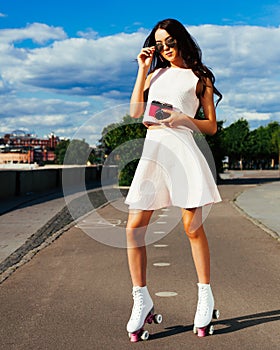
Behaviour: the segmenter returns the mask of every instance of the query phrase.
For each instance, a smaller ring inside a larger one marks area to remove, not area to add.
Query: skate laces
[[[199,298],[197,308],[197,312],[201,315],[206,316],[209,310],[209,294],[207,289],[205,288],[203,288],[199,290]]]
[[[139,290],[133,291],[133,295],[134,303],[132,311],[131,320],[136,320],[140,319],[142,310],[143,309],[144,301],[143,293]]]

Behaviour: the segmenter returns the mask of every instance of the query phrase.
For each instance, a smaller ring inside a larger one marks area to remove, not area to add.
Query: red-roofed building
[[[16,130],[10,134],[6,134],[0,141],[0,164],[11,163],[36,163],[41,164],[47,162],[54,162],[55,158],[54,150],[59,142],[59,138],[52,133],[46,138],[40,139],[35,135],[26,133],[20,130]]]

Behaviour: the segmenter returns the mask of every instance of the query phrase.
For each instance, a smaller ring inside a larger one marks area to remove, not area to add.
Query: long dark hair
[[[157,23],[145,41],[143,47],[155,46],[156,43],[155,38],[155,32],[159,29],[165,29],[172,38],[176,39],[177,43],[178,51],[184,62],[186,67],[192,70],[202,83],[203,84],[202,95],[203,97],[207,84],[207,77],[211,80],[213,87],[213,91],[218,97],[216,104],[217,105],[222,98],[222,94],[218,91],[214,84],[215,84],[215,77],[211,70],[206,66],[202,62],[202,54],[201,50],[199,46],[195,40],[186,29],[180,22],[174,19],[166,19]],[[149,74],[159,68],[164,68],[170,66],[170,62],[164,59],[159,53],[154,55],[152,63],[150,67]]]

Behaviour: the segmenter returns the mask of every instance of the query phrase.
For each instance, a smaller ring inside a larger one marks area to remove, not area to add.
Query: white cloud
[[[99,95],[105,93],[110,93],[110,90],[118,91],[122,91],[126,97],[133,84],[131,77],[134,73],[137,67],[134,59],[137,54],[137,50],[142,43],[144,37],[142,33],[128,34],[123,33],[118,35],[100,38],[95,40],[82,38],[72,38],[59,41],[55,41],[52,45],[31,50],[27,50],[11,48],[14,52],[12,56],[13,64],[9,65],[7,60],[1,60],[4,66],[2,74],[7,81],[11,83],[28,85],[46,89],[80,95]]]
[[[248,112],[243,112],[243,115],[244,119],[261,120],[263,121],[270,120],[271,116],[269,113],[264,113]]]
[[[86,39],[97,39],[99,35],[98,32],[97,32],[90,28],[89,28],[85,31],[78,31],[77,34],[79,36]]]
[[[22,41],[28,39],[32,39],[35,43],[42,44],[50,40],[61,40],[67,38],[66,34],[61,27],[57,27],[49,26],[45,24],[41,23],[33,23],[28,25],[24,28],[14,29],[1,29],[0,32],[1,38],[1,42],[10,43]]]
[[[280,108],[279,102],[280,98],[279,86],[280,76],[279,72],[280,64],[280,48],[278,44],[280,37],[280,27],[271,27],[271,28],[251,26],[225,26],[203,25],[196,27],[190,27],[189,30],[197,40],[202,49],[205,63],[212,68],[216,76],[217,82],[217,86],[223,94],[224,98],[220,106],[221,113],[221,117],[230,123],[239,118],[245,116],[249,120],[279,120],[279,114],[277,114]],[[263,116],[269,116],[269,119]]]
[[[43,128],[57,126],[57,130],[73,131],[91,115],[101,110],[124,102],[128,102],[136,75],[137,64],[134,60],[140,50],[149,31],[143,29],[131,34],[122,33],[105,37],[98,37],[98,33],[90,29],[85,32],[77,32],[80,37],[68,38],[62,28],[33,22],[25,28],[0,30],[1,41],[0,46],[0,97],[1,107],[0,118],[12,116],[4,121],[12,128],[22,127],[22,123],[16,127],[16,121],[29,125],[31,121],[30,117],[34,115],[33,121],[34,127],[40,126],[37,116],[44,118]],[[260,120],[266,122],[270,120],[279,120],[279,107],[280,95],[279,86],[280,28],[270,28],[250,26],[226,26],[203,25],[188,27],[189,32],[197,39],[203,53],[203,60],[215,73],[218,89],[225,95],[218,109],[218,117],[228,123],[245,116],[249,121]],[[34,47],[17,46],[17,42],[29,39],[41,45]],[[95,119],[95,133],[99,131],[105,123],[104,119]],[[107,123],[114,121],[112,116]],[[51,94],[52,98],[47,97]]]

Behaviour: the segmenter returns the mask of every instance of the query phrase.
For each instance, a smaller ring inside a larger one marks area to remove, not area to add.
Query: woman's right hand
[[[152,62],[153,56],[155,52],[155,48],[154,46],[152,47],[147,47],[143,48],[137,57],[138,64],[140,68],[144,68],[145,69],[149,68]]]
[[[130,102],[130,116],[133,118],[139,118],[144,112],[145,107],[144,106],[144,91],[148,89],[150,82],[152,74],[147,75],[150,66],[152,62],[153,56],[155,52],[155,47],[147,47],[142,49],[140,53],[138,54],[137,59],[139,67],[136,80],[132,94]]]

